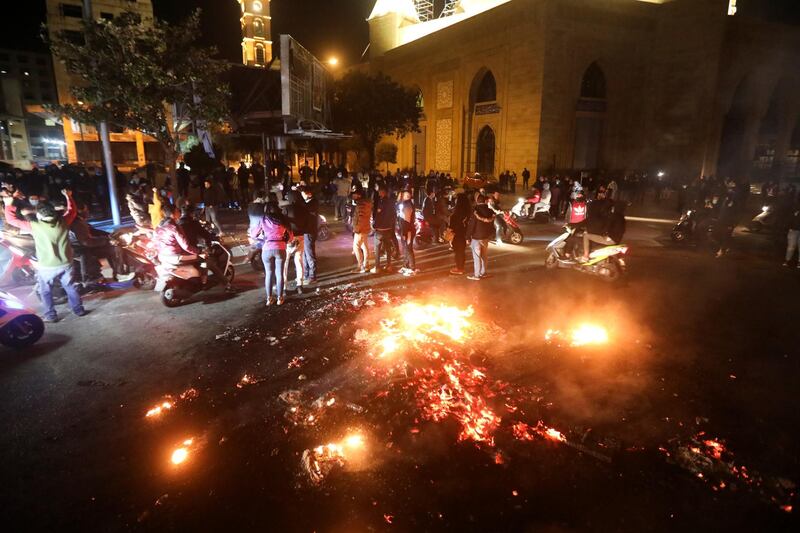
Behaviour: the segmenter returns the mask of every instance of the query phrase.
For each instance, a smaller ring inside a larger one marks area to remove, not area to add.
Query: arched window
[[[593,62],[587,69],[584,74],[581,85],[581,91],[580,96],[583,98],[606,99],[606,81],[603,73],[597,63]]]
[[[256,18],[253,22],[254,36],[262,38],[264,37],[264,24],[260,18]]]
[[[487,71],[484,75],[477,90],[476,102],[492,102],[497,100],[496,91],[496,81],[491,71]]]
[[[417,94],[416,105],[420,110],[424,110],[424,97],[423,93],[420,89]]]
[[[482,175],[489,176],[494,175],[495,157],[496,141],[494,132],[491,127],[487,125],[480,130],[477,140],[476,161],[476,171]]]
[[[256,48],[256,64],[262,65],[266,64],[264,47],[261,45],[257,45]]]

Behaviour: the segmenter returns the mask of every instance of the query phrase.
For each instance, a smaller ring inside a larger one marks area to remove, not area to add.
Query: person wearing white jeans
[[[789,220],[789,228],[787,236],[787,248],[785,258],[784,266],[789,266],[789,263],[794,257],[800,247],[800,208],[796,207],[795,208]],[[797,266],[800,270],[800,256],[798,259]]]
[[[289,276],[288,278],[289,265],[294,261],[296,272],[296,289],[298,294],[302,294],[302,290],[304,275],[304,240],[302,235],[295,236],[293,240],[287,243],[287,256],[284,265],[284,276],[283,274],[284,283],[288,284]]]
[[[353,246],[353,252],[356,258],[359,270],[362,273],[366,272],[369,268],[369,264],[371,253],[369,243],[369,233],[354,233]]]
[[[473,256],[474,266],[474,278],[483,278],[486,274],[486,270],[488,259],[488,239],[471,239],[471,248]]]

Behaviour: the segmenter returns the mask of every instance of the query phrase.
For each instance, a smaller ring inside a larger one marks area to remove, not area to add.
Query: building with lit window
[[[128,169],[142,166],[149,162],[164,162],[163,148],[154,139],[142,133],[116,128],[109,123],[113,159],[116,165],[123,169]],[[63,122],[63,137],[66,144],[67,157],[69,161],[100,165],[102,160],[102,150],[98,132],[95,125],[79,123],[66,118]],[[48,31],[51,36],[62,31],[69,37],[80,43],[83,38],[81,31],[84,14],[82,0],[46,0],[47,14],[46,22]],[[92,0],[92,17],[110,19],[126,10],[140,14],[145,22],[154,20],[151,0]],[[73,80],[62,63],[54,60],[54,69],[58,100],[61,104],[73,101],[70,90]]]
[[[370,16],[370,68],[418,90],[423,113],[421,132],[399,139],[399,165],[427,172],[432,169],[460,175],[476,172],[495,176],[507,169],[519,172],[524,167],[538,173],[596,171],[626,172],[663,170],[676,178],[716,174],[750,178],[798,175],[797,157],[800,152],[800,68],[800,29],[743,17],[734,0],[395,0],[377,0]]]
[[[19,84],[19,91],[12,91],[21,98],[23,116],[28,134],[31,161],[42,166],[53,161],[64,161],[66,157],[65,143],[63,137],[63,128],[60,119],[47,110],[46,106],[57,103],[56,85],[50,54],[16,50],[0,49],[0,78],[14,78]]]
[[[272,58],[270,0],[238,0],[241,7],[242,53],[243,65],[262,67],[267,67]]]

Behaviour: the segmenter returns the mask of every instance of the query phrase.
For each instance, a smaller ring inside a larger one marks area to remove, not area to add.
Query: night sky
[[[374,0],[272,0],[273,36],[289,33],[322,60],[334,55],[340,58],[344,64],[357,63],[368,42],[368,28],[365,21],[374,4]],[[237,63],[241,58],[238,2],[234,0],[153,0],[156,17],[170,21],[180,20],[187,12],[196,7],[201,7],[204,13],[202,43],[216,46],[223,57]],[[39,28],[44,19],[44,0],[27,0],[23,6],[15,6],[13,23],[7,17],[0,38],[0,47],[15,49],[43,49],[39,36]],[[767,19],[800,24],[800,0],[739,0],[739,13],[756,15]]]

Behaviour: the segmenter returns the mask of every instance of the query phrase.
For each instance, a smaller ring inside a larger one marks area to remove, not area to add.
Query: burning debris
[[[174,449],[171,455],[170,459],[172,464],[176,466],[183,464],[189,457],[190,452],[195,444],[195,438],[190,438],[183,441],[180,446]]]
[[[316,485],[320,485],[334,469],[343,468],[358,454],[363,452],[366,447],[366,441],[361,433],[353,433],[348,435],[340,441],[318,446],[312,449],[305,450],[302,455],[301,466],[311,482]]]
[[[563,332],[556,329],[548,329],[545,334],[545,341],[549,343],[555,343],[560,345],[562,342],[574,347],[580,347],[594,345],[603,345],[609,343],[609,335],[607,329],[601,326],[585,323],[567,332]]]
[[[538,421],[535,426],[531,426],[523,422],[517,422],[512,427],[512,433],[517,440],[524,441],[534,441],[537,437],[547,440],[555,442],[565,443],[567,440],[563,433],[553,428],[546,426],[543,421]]]
[[[757,493],[768,502],[776,505],[785,512],[792,512],[791,502],[796,498],[796,485],[789,480],[777,478],[767,478],[743,465],[736,463],[734,454],[728,448],[723,440],[708,437],[705,432],[701,432],[683,443],[674,442],[672,450],[663,447],[659,449],[670,461],[691,473],[697,478],[709,484],[714,491],[733,490],[749,490]]]
[[[165,396],[161,402],[146,411],[145,417],[151,419],[157,419],[168,412],[177,407],[180,402],[184,402],[191,401],[197,398],[199,394],[197,390],[193,388],[190,388],[180,394],[176,398],[170,395]]]

